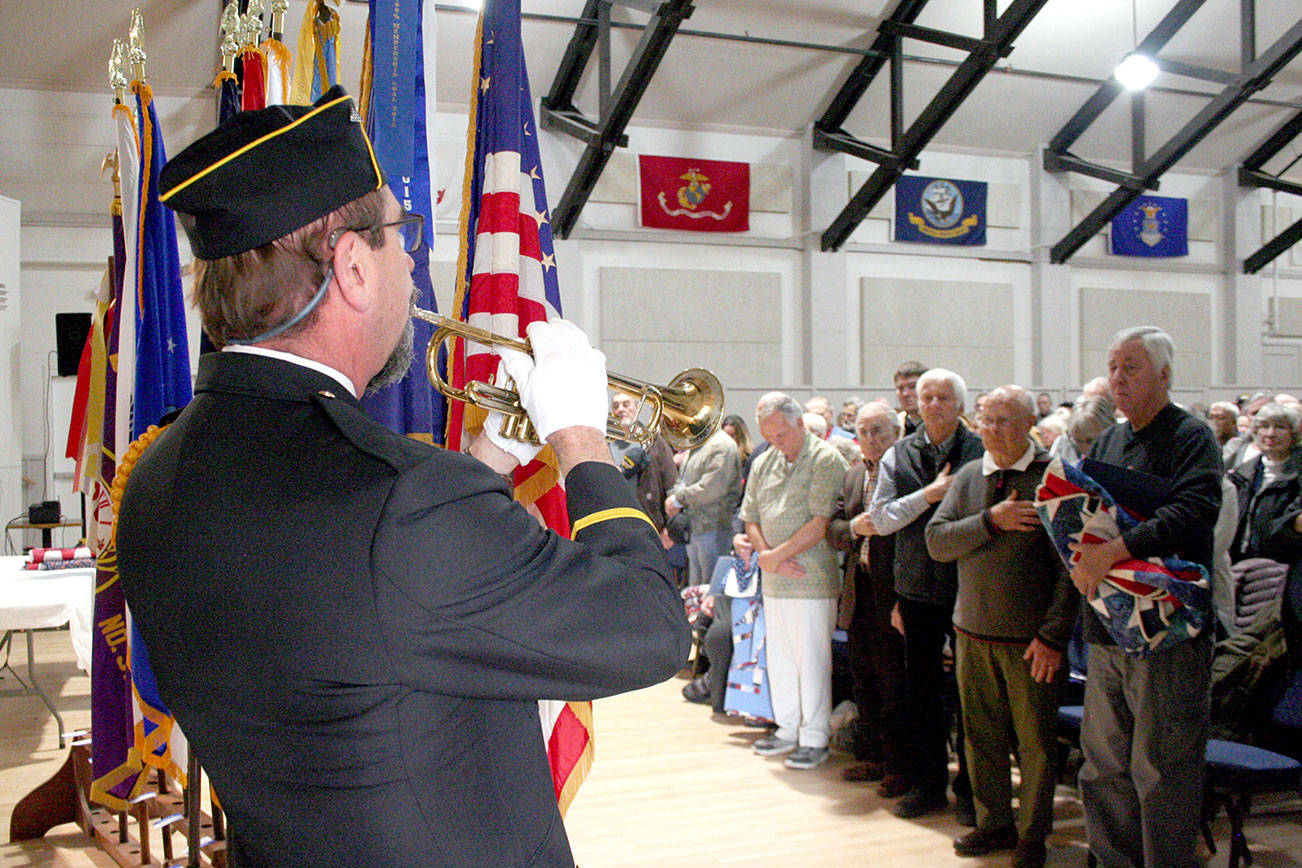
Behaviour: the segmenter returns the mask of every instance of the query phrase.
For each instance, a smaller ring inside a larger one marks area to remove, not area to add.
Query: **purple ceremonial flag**
[[[124,810],[137,778],[136,774],[115,774],[124,764],[133,741],[127,666],[127,632],[123,591],[118,577],[116,553],[110,542],[99,554],[94,603],[94,629],[92,634],[91,695],[92,730],[92,769],[114,771],[113,775],[96,777],[92,790],[92,799],[116,810]],[[107,513],[104,526],[111,522],[111,507],[107,502],[107,493],[116,472],[115,437],[117,380],[115,367],[111,362],[106,368],[105,397],[103,417],[101,471],[95,507],[101,514]],[[121,214],[114,214],[113,221],[114,254],[112,262],[113,302],[105,319],[105,338],[110,360],[117,358],[119,333],[117,313],[121,308],[126,247]]]

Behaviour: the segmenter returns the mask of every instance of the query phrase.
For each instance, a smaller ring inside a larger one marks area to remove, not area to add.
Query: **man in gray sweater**
[[[927,549],[935,561],[957,561],[958,591],[954,620],[957,636],[957,670],[969,768],[977,814],[977,829],[954,842],[959,856],[978,856],[996,850],[1014,848],[1014,868],[1044,865],[1046,837],[1051,828],[1055,779],[1055,728],[1060,686],[1065,670],[1063,656],[1076,616],[1079,597],[1034,510],[1035,491],[1050,460],[1046,452],[1028,439],[1036,411],[1030,394],[1018,386],[1004,386],[989,393],[982,416],[981,435],[986,451],[983,460],[963,466],[926,529]],[[1021,774],[1020,805],[1015,827],[1011,806],[1009,730],[1016,734]]]

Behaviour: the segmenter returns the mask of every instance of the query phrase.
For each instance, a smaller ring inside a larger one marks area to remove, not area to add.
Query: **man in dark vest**
[[[895,534],[895,590],[899,599],[893,620],[905,636],[905,719],[901,724],[911,736],[910,788],[895,807],[896,815],[907,819],[947,808],[948,742],[951,716],[945,707],[951,693],[944,669],[944,650],[947,639],[954,648],[952,619],[957,589],[956,565],[938,563],[928,555],[924,528],[951,485],[953,474],[963,465],[984,455],[981,440],[960,423],[966,396],[966,384],[957,373],[940,368],[928,370],[916,381],[922,425],[916,432],[898,441],[883,457],[869,513],[879,534]],[[955,779],[956,815],[968,826],[976,823],[963,753],[959,751],[960,775]]]
[[[161,171],[162,199],[182,215],[196,258],[195,294],[208,334],[220,349],[201,358],[194,400],[142,454],[126,487],[116,532],[121,576],[163,697],[188,736],[230,818],[232,860],[240,866],[396,866],[573,865],[542,740],[537,699],[584,700],[649,685],[673,676],[686,658],[689,634],[658,537],[611,458],[604,436],[608,409],[603,355],[569,322],[535,323],[528,329],[534,355],[503,359],[540,437],[554,448],[565,485],[573,541],[545,530],[517,503],[501,476],[535,451],[500,437],[493,414],[466,456],[390,432],[363,413],[357,396],[409,366],[412,252],[420,242],[420,216],[407,214],[386,185],[351,99],[336,86],[314,106],[281,106],[238,115],[179,154]]]

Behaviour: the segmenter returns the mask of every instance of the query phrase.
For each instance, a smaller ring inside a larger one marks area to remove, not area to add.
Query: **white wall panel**
[[[864,338],[861,359],[861,380],[866,383],[876,382],[906,359],[916,359],[931,367],[950,367],[975,387],[988,387],[1011,381],[1014,372],[1013,291],[1012,284],[951,280],[868,278],[862,279],[861,318]]]
[[[1087,287],[1080,288],[1080,314],[1081,382],[1106,373],[1108,350],[1116,331],[1138,325],[1156,325],[1171,335],[1176,349],[1173,365],[1174,382],[1181,388],[1201,388],[1212,382],[1211,347],[1211,296],[1204,293]]]
[[[770,272],[604,267],[600,269],[600,346],[607,355],[609,369],[634,378],[662,384],[685,367],[704,367],[713,371],[727,387],[753,387],[782,381],[782,297],[780,275]]]

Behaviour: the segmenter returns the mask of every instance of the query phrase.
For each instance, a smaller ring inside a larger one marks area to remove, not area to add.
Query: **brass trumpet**
[[[717,429],[722,413],[723,386],[714,374],[702,368],[690,368],[678,374],[665,386],[657,386],[607,372],[608,385],[613,389],[641,398],[642,403],[652,407],[652,418],[638,431],[625,431],[612,414],[607,421],[606,438],[633,442],[648,448],[659,433],[676,449],[690,449],[706,441]],[[411,316],[431,323],[435,328],[426,351],[426,371],[431,384],[446,397],[503,414],[502,436],[536,444],[538,439],[516,391],[481,381],[470,381],[461,389],[448,384],[438,370],[438,351],[444,342],[458,337],[488,346],[504,347],[533,355],[527,339],[509,338],[411,305]]]

